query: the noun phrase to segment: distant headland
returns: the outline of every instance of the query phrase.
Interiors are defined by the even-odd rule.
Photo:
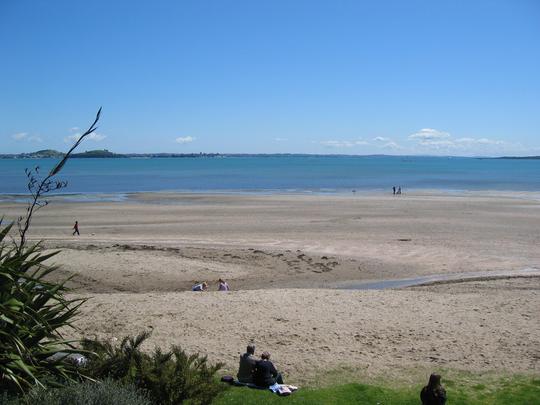
[[[220,156],[216,153],[165,153],[121,154],[112,152],[106,149],[94,150],[71,154],[71,158],[178,158],[213,157]],[[54,158],[56,159],[64,157],[65,153],[54,150],[46,149],[30,153],[12,154],[0,154],[0,159],[33,159]]]
[[[540,156],[523,156],[513,157],[503,156],[505,157],[500,157],[497,159],[534,159],[539,160],[540,158]]]
[[[228,157],[341,157],[369,157],[386,156],[384,155],[359,155],[337,154],[318,154],[296,153],[271,153],[267,154],[261,153],[205,153],[201,152],[197,153],[115,153],[105,149],[100,149],[71,154],[71,158],[205,158]],[[11,154],[0,154],[0,159],[35,159],[54,158],[56,159],[64,157],[65,153],[50,149],[47,149],[29,153]]]
[[[293,153],[272,153],[268,154],[260,153],[162,153],[117,153],[104,149],[87,151],[80,153],[75,153],[70,156],[73,158],[204,158],[227,157],[309,157],[375,157],[379,156],[383,157],[388,155],[361,155],[339,154],[315,154]],[[65,153],[55,150],[49,149],[45,149],[34,152],[15,154],[0,154],[0,159],[37,159],[52,158],[56,159],[64,157]],[[540,160],[540,156],[504,156],[500,157],[475,157],[478,159],[503,159]],[[395,157],[410,157],[404,155]],[[453,156],[438,156],[448,158]],[[436,157],[434,156],[423,156],[426,157]]]

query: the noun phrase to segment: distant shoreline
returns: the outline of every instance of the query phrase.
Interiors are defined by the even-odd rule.
[[[123,203],[127,202],[136,203],[145,203],[165,200],[170,204],[180,203],[179,199],[197,197],[276,197],[307,198],[311,197],[344,199],[359,198],[366,198],[393,197],[391,191],[384,189],[365,189],[353,191],[349,190],[320,191],[302,190],[181,190],[143,191],[109,193],[105,192],[69,192],[50,195],[47,199],[59,203]],[[395,196],[396,200],[401,199],[424,197],[450,197],[461,198],[474,197],[518,199],[532,201],[540,201],[540,191],[488,190],[456,190],[434,189],[410,189],[400,196]],[[5,193],[0,193],[0,203],[25,203],[29,194]]]
[[[359,158],[370,158],[385,157],[408,158],[412,157],[417,158],[421,157],[430,158],[491,159],[517,159],[540,160],[540,156],[512,156],[490,157],[474,156],[470,157],[466,156],[455,156],[417,155],[394,155],[374,154],[362,155],[340,154],[318,154],[296,153],[206,153],[201,152],[197,153],[116,153],[105,150],[93,150],[74,154],[70,157],[74,159],[87,158],[114,158],[118,159],[133,158],[141,158],[145,159],[160,158],[218,158],[233,157],[237,158],[262,157],[323,157],[334,158],[338,157]],[[0,154],[0,159],[58,159],[66,155],[62,152],[54,150],[41,150],[37,152],[13,154]]]

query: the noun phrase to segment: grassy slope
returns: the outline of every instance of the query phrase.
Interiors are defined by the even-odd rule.
[[[234,387],[229,390],[215,401],[215,405],[230,404],[285,404],[347,404],[416,405],[420,403],[419,396],[420,386],[409,388],[390,388],[354,383],[323,388],[311,389],[301,389],[289,397],[280,397],[268,391]],[[501,380],[491,386],[480,384],[469,387],[464,387],[452,381],[446,381],[446,386],[449,405],[503,405],[510,404],[531,405],[540,404],[540,380],[531,378],[515,378]]]

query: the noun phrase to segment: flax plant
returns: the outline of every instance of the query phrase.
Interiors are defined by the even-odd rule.
[[[19,217],[17,223],[19,238],[15,240],[9,236],[15,224],[4,225],[0,219],[0,390],[17,393],[26,392],[34,386],[43,387],[58,386],[75,379],[81,375],[76,367],[62,360],[51,361],[50,356],[61,351],[67,354],[74,352],[73,342],[63,338],[60,331],[64,328],[73,326],[72,322],[84,300],[76,299],[67,299],[64,294],[68,291],[65,284],[68,280],[60,283],[49,282],[47,277],[58,268],[45,263],[59,252],[57,251],[46,253],[40,242],[28,244],[27,235],[30,228],[33,216],[39,209],[47,205],[46,194],[67,186],[66,182],[56,180],[56,176],[62,169],[72,153],[86,137],[96,130],[101,112],[101,107],[96,115],[94,122],[57,164],[41,179],[39,167],[26,170],[30,198],[25,215]]]

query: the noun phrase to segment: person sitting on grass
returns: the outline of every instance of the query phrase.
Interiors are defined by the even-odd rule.
[[[445,390],[441,384],[441,376],[437,374],[431,374],[429,380],[428,385],[424,387],[421,391],[420,398],[421,396],[422,405],[445,405],[447,399]]]
[[[255,352],[255,345],[251,343],[247,346],[246,353],[240,355],[240,359],[239,368],[237,376],[239,382],[244,383],[253,383],[253,371],[257,360],[254,354]]]
[[[206,282],[202,282],[202,283],[197,284],[192,287],[192,291],[198,291],[202,292],[203,291],[207,291],[208,285]]]
[[[257,361],[253,373],[253,378],[254,382],[257,386],[267,388],[277,383],[279,384],[283,384],[283,380],[281,374],[277,372],[277,371],[273,364],[270,360],[270,354],[266,351],[261,354],[261,360]]]

